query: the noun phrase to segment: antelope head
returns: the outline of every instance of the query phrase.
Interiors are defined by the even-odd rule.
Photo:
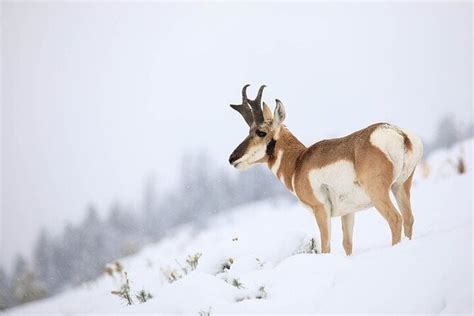
[[[273,155],[275,145],[282,124],[285,117],[285,110],[283,104],[277,99],[273,116],[270,109],[264,102],[262,108],[262,95],[265,85],[261,86],[258,91],[257,97],[253,100],[248,99],[246,91],[248,84],[242,88],[242,103],[237,105],[231,104],[230,106],[242,115],[249,127],[249,134],[233,152],[230,156],[229,161],[235,168],[242,169],[246,169],[256,163],[263,163],[268,161],[269,157]]]

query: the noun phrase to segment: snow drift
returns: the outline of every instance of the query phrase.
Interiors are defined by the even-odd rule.
[[[315,220],[307,210],[297,204],[283,201],[266,201],[235,209],[211,220],[203,230],[196,230],[191,226],[183,226],[158,243],[147,247],[135,256],[120,260],[120,266],[111,265],[109,273],[96,280],[52,298],[10,310],[5,314],[52,313],[68,314],[73,313],[216,313],[233,312],[242,313],[349,312],[472,313],[472,139],[451,149],[436,152],[417,171],[412,191],[412,203],[415,220],[413,240],[403,239],[399,245],[391,247],[389,226],[373,208],[356,214],[354,233],[354,251],[351,257],[344,256],[339,217],[332,220],[332,254],[315,254],[319,238]],[[130,282],[130,294],[135,304],[129,306],[111,291],[119,289],[124,281],[124,270]],[[154,297],[141,304],[135,294],[143,290]],[[463,157],[464,173],[459,175],[459,157]]]

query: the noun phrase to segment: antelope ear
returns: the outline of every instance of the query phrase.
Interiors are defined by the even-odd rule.
[[[280,100],[276,99],[276,106],[274,112],[273,118],[273,122],[272,124],[274,128],[276,128],[283,123],[284,119],[285,119],[286,115],[285,109],[282,102]]]
[[[269,107],[264,101],[263,104],[263,115],[265,120],[272,120],[273,116]]]

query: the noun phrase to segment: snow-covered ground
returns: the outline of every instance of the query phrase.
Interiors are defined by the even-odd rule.
[[[97,280],[52,298],[13,309],[6,314],[51,313],[69,314],[80,313],[194,313],[205,312],[216,313],[233,312],[242,313],[349,312],[472,313],[472,141],[467,141],[448,151],[439,151],[430,156],[426,165],[417,172],[412,193],[412,202],[415,219],[413,240],[404,240],[395,247],[390,246],[390,234],[388,225],[374,209],[357,213],[354,234],[354,253],[349,258],[343,254],[340,218],[333,219],[332,240],[332,254],[323,255],[310,252],[312,237],[319,239],[315,220],[307,210],[295,203],[280,201],[266,201],[238,208],[212,219],[205,229],[197,231],[188,226],[179,229],[161,242],[147,247],[136,255],[119,261],[129,278],[134,305],[128,306],[110,291],[119,289],[125,274],[113,272],[114,277],[105,274]],[[463,155],[466,163],[466,174],[457,174],[455,164],[459,155]],[[141,305],[133,295],[142,289],[154,297]],[[194,270],[185,259],[198,253],[202,254]],[[177,277],[175,282],[169,282],[168,277]]]

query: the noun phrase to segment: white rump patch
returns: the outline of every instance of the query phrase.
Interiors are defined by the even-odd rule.
[[[370,136],[370,143],[381,150],[392,164],[394,171],[392,183],[402,183],[407,180],[421,159],[423,151],[423,147],[420,139],[409,132],[388,124],[384,124],[376,129]],[[412,145],[412,150],[408,151],[405,147],[403,133],[406,134]]]
[[[370,137],[370,141],[372,145],[380,149],[391,163],[392,163],[393,167],[393,174],[392,183],[400,177],[404,165],[405,155],[405,150],[404,139],[401,134],[399,129],[388,124],[384,124],[379,127],[373,131]]]
[[[420,162],[422,158],[423,154],[423,145],[421,139],[413,134],[409,131],[403,129],[403,131],[408,137],[412,145],[412,151],[408,153],[405,159],[405,166],[403,171],[401,177],[400,181],[406,181],[416,167]]]

